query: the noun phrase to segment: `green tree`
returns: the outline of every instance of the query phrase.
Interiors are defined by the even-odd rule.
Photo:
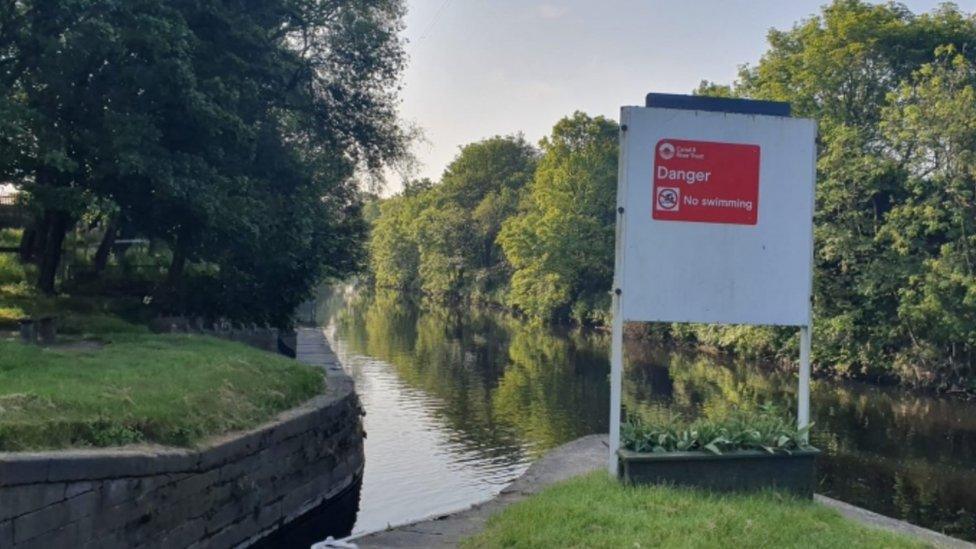
[[[415,233],[415,221],[425,207],[423,197],[410,192],[411,188],[408,184],[404,194],[383,200],[379,207],[380,212],[372,226],[369,244],[370,270],[374,284],[379,288],[396,290],[407,292],[419,290],[420,285],[419,270],[420,255]]]
[[[416,238],[419,254],[418,270],[421,282],[421,288],[425,294],[439,300],[445,300],[462,295],[471,284],[472,273],[469,267],[475,263],[475,236],[468,213],[456,203],[437,203],[425,209],[416,221]]]
[[[511,270],[496,242],[503,222],[516,212],[521,192],[533,177],[537,161],[537,151],[520,135],[510,136],[497,136],[464,146],[442,175],[440,191],[443,203],[457,206],[455,213],[462,215],[458,222],[471,228],[470,240],[464,241],[464,262],[459,266],[469,275],[465,285],[470,293],[485,296],[507,283]]]
[[[521,136],[494,137],[464,146],[446,170],[439,184],[424,180],[407,183],[402,194],[388,199],[381,207],[381,213],[374,223],[370,244],[372,272],[378,286],[404,290],[417,289],[438,300],[451,300],[461,298],[488,299],[507,283],[510,268],[496,241],[503,222],[516,212],[522,191],[532,177],[537,160],[537,151]]]
[[[976,66],[951,47],[940,48],[938,59],[920,69],[892,95],[890,103],[883,112],[882,127],[894,157],[910,174],[906,186],[909,193],[905,200],[892,207],[879,234],[879,243],[890,245],[888,254],[902,282],[897,289],[899,333],[905,351],[895,362],[902,379],[917,384],[930,385],[934,382],[949,388],[976,384],[976,175]]]
[[[956,214],[932,194],[934,182],[914,170],[905,152],[916,146],[915,132],[937,131],[939,121],[929,117],[927,130],[906,117],[912,111],[906,90],[920,81],[916,72],[936,61],[938,49],[948,45],[971,56],[976,42],[976,21],[948,3],[927,14],[915,15],[899,4],[873,4],[857,0],[835,0],[820,13],[785,31],[770,31],[770,48],[755,67],[745,67],[731,93],[740,96],[791,102],[797,115],[817,118],[820,127],[815,242],[814,308],[816,321],[815,356],[819,364],[839,372],[857,376],[891,375],[893,362],[901,363],[896,372],[903,380],[937,384],[934,363],[950,359],[928,346],[918,343],[919,325],[909,330],[906,294],[916,291],[930,253],[901,253],[893,243],[919,231],[919,224],[910,229],[900,221],[924,196],[930,208],[926,213],[939,218]],[[760,328],[736,329],[734,335],[727,330],[698,330],[701,339],[714,343],[733,341],[735,348],[759,347],[791,357],[796,338],[791,331]],[[935,246],[959,241],[944,230],[949,224],[943,223],[926,237]],[[917,353],[905,354],[908,349],[929,348],[926,361]]]
[[[354,175],[358,170],[375,170],[403,154],[405,137],[396,120],[396,80],[405,60],[399,35],[404,8],[399,0],[337,3],[324,0],[277,0],[244,5],[214,0],[166,3],[143,0],[74,0],[60,3],[23,0],[1,9],[0,50],[13,75],[2,104],[20,108],[19,133],[0,127],[0,138],[11,142],[0,158],[0,171],[25,187],[43,212],[34,233],[40,251],[39,288],[52,293],[64,234],[95,197],[116,202],[120,214],[138,233],[166,241],[173,252],[169,273],[171,305],[186,310],[200,307],[222,315],[229,304],[249,302],[249,310],[233,309],[256,320],[285,322],[287,308],[297,303],[320,277],[344,275],[359,266],[364,233]],[[208,284],[181,280],[187,262],[202,263],[213,276]],[[12,47],[3,48],[10,31]]]
[[[592,117],[579,112],[556,123],[552,132],[541,144],[543,154],[521,212],[505,222],[498,239],[508,260],[514,268],[508,299],[510,305],[537,319],[547,320],[567,315],[573,307],[576,320],[587,321],[595,314],[605,314],[612,276],[618,141],[618,124],[601,117]]]

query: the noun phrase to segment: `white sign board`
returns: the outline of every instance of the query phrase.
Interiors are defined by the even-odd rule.
[[[618,207],[611,349],[610,472],[616,474],[620,434],[624,321],[651,321],[800,326],[800,379],[798,395],[798,426],[809,426],[809,395],[816,124],[811,120],[779,116],[654,107],[623,107],[621,114],[621,150],[617,197]]]
[[[810,310],[816,125],[810,120],[784,117],[626,106],[622,111],[621,163],[617,205],[625,210],[620,217],[616,287],[622,290],[621,313],[624,320],[809,326]]]

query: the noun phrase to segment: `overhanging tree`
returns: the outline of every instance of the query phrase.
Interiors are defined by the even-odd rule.
[[[19,68],[3,101],[24,110],[18,119],[25,128],[1,157],[3,170],[28,189],[44,211],[37,233],[43,237],[39,288],[52,293],[61,243],[78,210],[94,195],[115,201],[120,215],[142,234],[167,241],[174,252],[168,279],[184,306],[188,290],[181,274],[188,261],[217,267],[217,291],[229,294],[259,285],[265,288],[260,301],[252,300],[250,311],[259,318],[282,318],[281,310],[301,298],[319,276],[346,274],[359,263],[362,230],[354,174],[361,170],[375,170],[403,154],[405,138],[396,118],[396,80],[405,62],[399,33],[404,9],[400,1],[338,2],[319,0],[277,0],[250,4],[224,1],[73,0],[55,3],[25,0],[6,5],[0,43],[14,20],[25,31],[15,34],[2,62]],[[272,269],[262,268],[275,254],[291,258]],[[230,272],[251,284],[229,284]]]

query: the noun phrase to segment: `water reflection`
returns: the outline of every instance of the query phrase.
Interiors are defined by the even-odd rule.
[[[494,495],[540,454],[562,442],[607,429],[608,387],[607,339],[604,335],[563,332],[528,326],[501,314],[483,311],[423,308],[382,292],[370,299],[336,294],[322,303],[319,318],[330,318],[335,349],[352,369],[367,412],[366,470],[356,531],[369,530],[455,509]],[[814,442],[826,452],[820,468],[820,491],[845,501],[966,539],[976,539],[976,404],[854,384],[820,381],[813,383]],[[634,341],[628,341],[623,403],[629,412],[707,414],[769,402],[793,410],[797,380],[792,372]]]
[[[361,508],[354,532],[368,531],[458,509],[491,497],[524,471],[532,460],[553,446],[589,433],[605,430],[608,401],[607,367],[600,338],[558,335],[542,329],[517,329],[516,321],[486,312],[417,307],[393,294],[380,293],[368,299],[340,296],[321,300],[323,310],[316,316],[330,319],[329,334],[335,349],[353,376],[365,408],[366,458]]]

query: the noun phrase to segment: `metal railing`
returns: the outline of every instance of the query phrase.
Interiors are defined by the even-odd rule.
[[[0,194],[0,228],[20,227],[24,227],[30,222],[30,214],[24,205],[19,202],[17,194],[9,193],[4,194]]]

